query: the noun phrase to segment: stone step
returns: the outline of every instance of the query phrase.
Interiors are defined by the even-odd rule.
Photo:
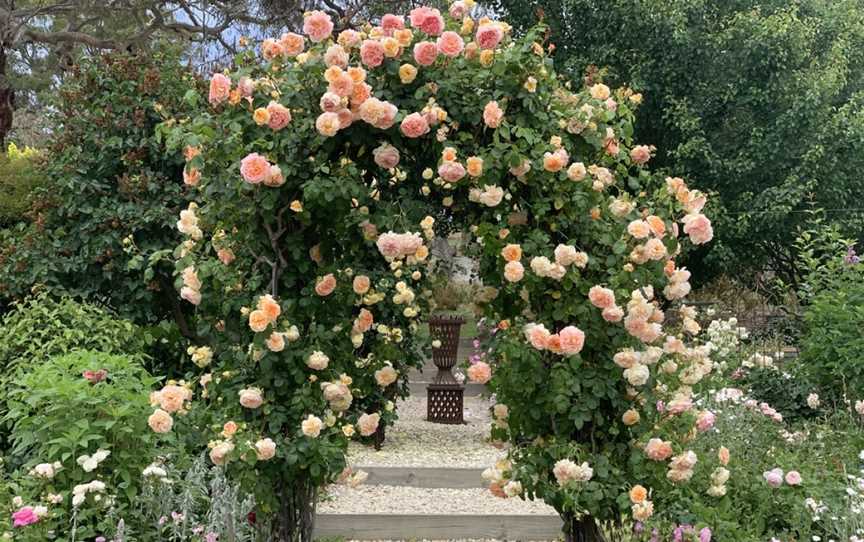
[[[364,485],[376,485],[430,488],[449,488],[460,489],[485,487],[481,475],[484,469],[476,468],[455,468],[441,467],[437,468],[415,467],[386,467],[357,465],[351,469],[365,471],[369,475]]]
[[[318,514],[313,536],[320,538],[329,537],[342,537],[348,540],[450,540],[473,539],[518,540],[558,540],[561,536],[562,523],[558,516],[544,515],[520,515],[414,514]]]

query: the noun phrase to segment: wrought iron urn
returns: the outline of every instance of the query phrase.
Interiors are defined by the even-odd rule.
[[[431,338],[440,342],[440,347],[433,346],[432,353],[433,362],[438,370],[432,381],[427,387],[427,420],[434,423],[451,424],[464,424],[463,410],[464,386],[457,381],[452,372],[452,368],[457,364],[461,328],[465,321],[461,316],[434,315],[429,318],[429,329]]]

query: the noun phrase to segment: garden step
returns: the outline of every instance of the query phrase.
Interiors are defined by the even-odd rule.
[[[484,487],[481,475],[484,469],[476,468],[423,467],[392,467],[368,466],[359,465],[351,468],[364,471],[369,475],[364,485],[375,485],[398,486],[426,488],[450,488],[459,489]]]
[[[320,538],[329,537],[343,537],[349,540],[417,540],[421,539],[436,540],[491,539],[498,540],[558,540],[561,535],[561,521],[558,516],[544,515],[468,515],[372,514],[320,514],[316,517],[315,536]]]

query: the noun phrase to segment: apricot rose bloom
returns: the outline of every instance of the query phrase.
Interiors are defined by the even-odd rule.
[[[467,370],[467,375],[471,382],[482,384],[486,384],[491,378],[492,373],[491,368],[486,362],[478,361],[470,366]]]
[[[376,432],[380,421],[380,414],[376,413],[371,414],[365,413],[358,418],[357,425],[362,436],[370,436]]]
[[[330,273],[319,279],[316,284],[315,289],[316,294],[323,297],[329,296],[335,289],[337,285],[337,281],[332,273]]]
[[[521,281],[524,277],[524,267],[522,263],[518,261],[510,261],[505,264],[504,271],[504,276],[507,281],[513,283]]]
[[[428,133],[430,129],[425,116],[415,112],[408,115],[402,120],[400,127],[401,132],[407,137],[412,138],[418,138]]]
[[[658,438],[651,438],[646,445],[644,449],[646,456],[655,461],[664,461],[672,455],[672,447],[671,442],[662,440]]]
[[[370,280],[368,276],[362,275],[358,275],[354,277],[352,286],[355,293],[359,295],[365,295],[369,291],[370,287]]]
[[[262,332],[270,325],[272,321],[266,312],[260,309],[257,309],[249,313],[249,326],[251,330],[257,333]]]
[[[584,332],[574,326],[567,326],[558,333],[560,340],[560,353],[565,356],[574,355],[580,352],[584,346],[585,336]]]
[[[602,309],[606,309],[615,305],[615,297],[614,292],[610,289],[595,285],[589,291],[589,302],[596,307]]]
[[[173,420],[169,413],[161,409],[156,409],[148,418],[148,425],[155,433],[167,433],[171,431],[173,424]]]
[[[435,42],[424,41],[423,42],[419,42],[414,46],[413,53],[414,58],[417,63],[422,66],[430,66],[435,63],[438,55],[438,48]]]

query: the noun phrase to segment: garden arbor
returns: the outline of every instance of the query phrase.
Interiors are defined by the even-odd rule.
[[[486,291],[486,311],[497,324],[491,364],[471,368],[474,380],[490,380],[497,397],[494,436],[511,443],[510,459],[486,471],[493,492],[503,497],[541,497],[562,514],[570,540],[599,540],[595,519],[618,519],[625,514],[649,523],[656,503],[672,498],[664,490],[694,478],[696,460],[683,444],[706,420],[691,404],[693,389],[712,366],[704,352],[686,345],[679,330],[663,329],[662,301],[682,298],[689,290],[689,274],[674,263],[686,236],[695,244],[711,240],[711,223],[700,213],[706,198],[677,178],[662,179],[647,170],[652,148],[631,142],[633,111],[641,97],[626,88],[614,92],[601,83],[580,89],[556,76],[542,26],[515,40],[506,23],[471,18],[472,2],[456,1],[447,14],[421,7],[406,16],[384,15],[379,25],[332,35],[333,22],[321,11],[306,14],[303,36],[289,33],[240,54],[232,71],[213,75],[206,103],[192,91],[186,98],[198,108],[190,118],[168,120],[162,129],[170,145],[187,156],[184,178],[196,197],[177,224],[185,239],[176,251],[180,296],[196,306],[198,342],[189,351],[201,371],[189,378],[198,385],[159,391],[151,427],[167,433],[177,421],[204,419],[211,459],[256,492],[260,518],[271,518],[275,540],[308,538],[308,508],[316,487],[342,475],[347,439],[368,437],[395,418],[393,400],[406,392],[407,368],[419,364],[417,329],[429,312],[426,266],[429,240],[455,226],[471,234]],[[691,310],[684,308],[682,322],[690,335],[699,332]]]

